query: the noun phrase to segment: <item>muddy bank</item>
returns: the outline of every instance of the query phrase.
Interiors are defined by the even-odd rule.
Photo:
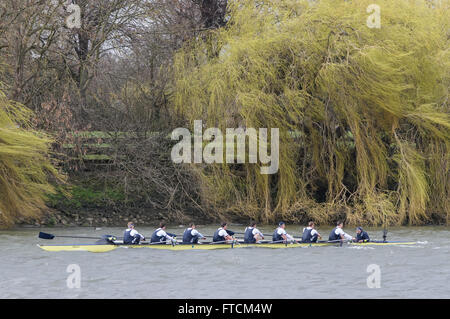
[[[204,215],[200,216],[194,212],[177,212],[157,211],[153,210],[149,211],[137,211],[132,212],[120,211],[110,211],[91,209],[81,211],[71,212],[49,209],[38,218],[19,218],[16,224],[17,226],[32,227],[120,227],[124,226],[130,221],[132,221],[140,226],[156,227],[161,221],[175,225],[186,225],[192,222],[199,224],[217,224],[223,221],[232,223],[245,225],[249,220],[244,216],[231,216],[223,218],[220,217],[214,218]],[[309,219],[302,221],[286,221],[294,224],[305,225]],[[448,223],[442,222],[430,222],[425,225],[448,225]],[[345,215],[338,218],[348,224],[354,226],[346,220]],[[316,224],[331,225],[335,223],[318,223]]]
[[[180,214],[176,219],[172,214],[167,216],[167,213],[151,211],[151,213],[139,212],[130,213],[114,211],[107,212],[95,210],[89,210],[77,212],[66,212],[51,209],[47,211],[38,219],[27,219],[21,218],[17,223],[18,226],[53,227],[51,226],[66,227],[118,227],[125,226],[130,220],[141,226],[153,226],[158,225],[162,220],[168,223],[181,224],[187,224],[192,221],[203,224],[214,222],[214,220],[203,218],[195,218],[187,214]]]

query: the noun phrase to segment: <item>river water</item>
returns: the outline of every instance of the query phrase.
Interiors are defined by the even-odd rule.
[[[450,298],[450,227],[402,227],[389,229],[388,240],[419,242],[414,246],[334,247],[315,247],[288,249],[269,249],[255,248],[195,251],[174,251],[122,248],[106,253],[72,252],[45,252],[35,244],[76,244],[93,242],[88,240],[57,238],[50,241],[37,238],[38,231],[42,231],[58,235],[97,236],[104,234],[122,235],[123,228],[22,228],[9,231],[0,231],[0,298],[334,298]],[[68,266],[74,264],[80,266],[80,289],[67,284]],[[381,239],[382,229],[367,229],[373,239]],[[204,234],[211,235],[216,227],[206,226],[198,228]],[[299,226],[287,227],[288,233],[299,235]],[[183,227],[169,227],[168,232],[182,234]],[[138,228],[144,235],[149,236],[153,229]],[[264,233],[272,233],[273,227],[259,227]],[[330,228],[318,229],[324,237],[328,236]],[[229,228],[235,231],[243,231],[244,227],[235,225]],[[348,233],[353,234],[353,229],[346,229]],[[380,288],[371,288],[377,283]]]

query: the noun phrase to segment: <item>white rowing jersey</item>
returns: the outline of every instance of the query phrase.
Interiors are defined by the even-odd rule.
[[[304,234],[305,230],[308,230],[312,229],[312,230],[311,231],[311,236],[313,236],[317,234],[318,236],[318,233],[316,229],[314,229],[311,228],[313,227],[305,227],[307,228],[303,228],[303,232]]]
[[[262,237],[264,237],[261,231],[260,231],[255,227],[253,227],[252,231],[252,235],[254,236],[258,234]],[[248,227],[244,230],[247,231],[247,229],[251,228],[252,227]]]
[[[141,239],[144,239],[144,236],[142,234],[138,233],[139,232],[135,229],[128,229],[124,231],[128,232],[128,231],[130,232],[130,236],[135,237],[137,235],[141,237]]]
[[[191,230],[191,235],[193,236],[197,236],[197,235],[202,238],[204,238],[204,236],[199,232],[195,229],[189,228],[188,227],[188,231]]]
[[[281,235],[285,235],[286,236],[288,240],[294,240],[293,236],[289,235],[286,231],[286,230],[280,227],[278,227],[277,230],[277,234],[281,236]]]
[[[222,228],[219,228],[218,236],[220,236],[226,238],[228,236],[230,235],[226,232],[226,230]]]
[[[163,229],[159,229],[156,233],[157,236],[159,237],[163,237],[170,240],[174,240],[172,239],[174,238],[168,235],[167,234]]]
[[[335,234],[339,237],[337,238],[341,238],[341,235],[343,235],[345,239],[350,240],[354,239],[353,238],[352,236],[345,233],[342,228],[338,227],[337,227],[335,231]]]

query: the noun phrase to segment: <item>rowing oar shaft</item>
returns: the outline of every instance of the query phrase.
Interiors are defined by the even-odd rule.
[[[212,238],[215,236],[209,235],[204,235],[204,238]],[[178,238],[182,238],[184,236],[174,236]],[[245,239],[242,237],[235,237],[238,239]]]
[[[38,236],[38,237],[42,239],[46,239],[50,240],[56,237],[72,238],[83,239],[102,239],[106,236],[111,237],[115,237],[111,235],[105,235],[102,237],[94,237],[76,236],[59,235],[47,234],[49,233],[40,232]],[[115,238],[119,238],[121,237],[117,237]]]
[[[245,233],[240,232],[236,232],[233,234],[245,235]],[[268,237],[273,236],[270,234],[263,234],[263,236]]]

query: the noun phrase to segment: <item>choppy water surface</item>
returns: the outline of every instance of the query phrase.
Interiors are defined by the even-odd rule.
[[[318,247],[287,249],[264,249],[258,248],[194,251],[173,251],[121,248],[108,253],[70,252],[46,252],[37,247],[37,243],[56,244],[76,244],[93,242],[88,240],[59,238],[48,241],[36,238],[39,231],[62,235],[95,236],[110,234],[121,236],[123,229],[117,228],[71,228],[21,229],[0,232],[0,298],[450,298],[450,227],[404,227],[389,230],[388,240],[407,241],[419,241],[417,246],[345,247]],[[66,271],[69,264],[78,264],[81,270],[81,288],[68,289],[66,281],[70,274]],[[367,267],[372,264],[379,265],[381,272],[381,288],[367,288]],[[382,229],[368,229],[372,239],[381,239]],[[204,234],[213,234],[214,226],[198,228]],[[140,232],[148,237],[153,230],[149,228],[139,228]],[[299,226],[288,227],[288,232],[298,235]],[[171,227],[168,232],[182,234],[182,228]],[[273,227],[259,227],[264,233],[272,233]],[[324,237],[328,237],[329,229],[318,229]],[[230,229],[243,232],[243,227],[233,225]]]

